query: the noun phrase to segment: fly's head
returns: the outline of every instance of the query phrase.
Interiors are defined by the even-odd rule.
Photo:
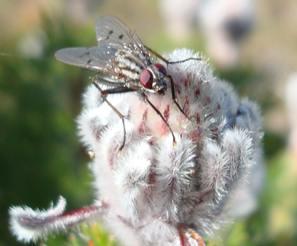
[[[139,79],[142,86],[145,91],[148,91],[153,93],[164,94],[167,89],[167,85],[170,80],[169,79],[166,68],[160,63],[156,63],[142,70],[140,74],[140,78]]]

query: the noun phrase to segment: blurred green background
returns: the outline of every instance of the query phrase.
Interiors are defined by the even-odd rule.
[[[139,34],[145,44],[159,52],[167,51],[180,47],[192,48],[205,53],[205,45],[200,34],[195,33],[185,41],[175,42],[166,35],[158,10],[158,2],[145,0],[105,1],[84,1],[1,0],[0,5],[0,164],[0,245],[19,245],[9,232],[7,213],[9,206],[25,204],[31,207],[45,208],[61,194],[68,199],[68,209],[82,206],[91,203],[94,199],[90,183],[92,178],[87,166],[88,158],[78,140],[75,120],[81,109],[81,94],[87,84],[90,73],[55,61],[53,54],[58,49],[69,46],[90,46],[96,44],[94,26],[96,16],[111,15],[119,17]],[[261,104],[265,129],[264,146],[267,174],[264,190],[259,200],[259,207],[250,217],[237,221],[218,238],[208,242],[209,245],[297,245],[297,164],[293,153],[287,148],[287,140],[289,132],[286,112],[284,106],[284,83],[290,72],[295,71],[297,64],[297,10],[295,0],[263,0],[258,2],[256,26],[254,32],[244,44],[240,61],[235,68],[225,70],[216,68],[216,73],[221,77],[231,82],[242,96],[247,96]],[[115,245],[111,235],[106,234],[100,226],[82,227],[81,231],[52,237],[41,244],[50,245],[86,245],[90,237],[95,245]]]

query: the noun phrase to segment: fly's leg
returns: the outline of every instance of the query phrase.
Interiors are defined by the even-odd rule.
[[[182,108],[179,104],[177,100],[175,92],[175,88],[173,80],[171,76],[169,75],[166,76],[169,78],[171,86],[171,91],[172,99],[174,102],[174,103],[178,108],[183,115],[189,120],[190,120],[188,116],[186,114]]]
[[[172,129],[169,124],[166,120],[162,114],[156,107],[157,106],[154,106],[152,102],[148,99],[147,95],[146,95],[143,93],[142,95],[144,98],[147,103],[148,101],[148,103],[161,118],[168,128],[172,136],[173,140],[173,144],[177,143],[176,142],[176,140],[173,132]]]
[[[144,93],[142,95],[144,98],[147,103],[148,101],[148,103],[161,118],[164,122],[168,128],[171,134],[173,139],[173,143],[175,144],[176,142],[174,134],[170,126],[162,114],[153,104]],[[114,88],[105,90],[101,90],[101,93],[105,93],[105,95],[110,94],[123,93],[127,92],[131,92],[135,91],[135,89],[124,87],[118,87]]]
[[[150,48],[146,46],[144,47],[157,57],[168,65],[171,64],[177,64],[185,62],[192,60],[199,61],[201,61],[201,58],[197,58],[193,57],[188,58],[176,61],[170,61],[165,58],[155,51]]]
[[[126,140],[126,131],[124,119],[125,118],[123,114],[114,106],[110,102],[107,98],[107,95],[110,94],[122,93],[127,92],[131,92],[131,89],[124,87],[118,87],[110,89],[105,90],[101,89],[101,88],[96,81],[93,81],[93,85],[100,91],[102,98],[110,107],[119,117],[121,119],[123,127],[123,140],[121,145],[119,149],[120,151],[124,148]]]
[[[185,59],[174,61],[166,61],[168,62],[166,63],[171,65],[172,64],[176,64],[183,63],[189,61],[201,61],[201,58],[191,57]]]

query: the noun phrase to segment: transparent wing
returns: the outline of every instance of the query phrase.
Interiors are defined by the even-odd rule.
[[[105,16],[98,19],[96,23],[96,35],[97,41],[99,46],[110,46],[120,51],[116,54],[124,54],[122,55],[128,57],[135,62],[140,66],[145,67],[151,64],[151,54],[149,50],[145,46],[135,32],[131,31],[128,27],[119,20],[117,18],[109,16]]]
[[[117,19],[113,17],[100,17],[96,24],[96,35],[98,43],[98,46],[94,47],[75,47],[58,50],[55,54],[56,59],[64,63],[72,65],[97,71],[104,80],[114,83],[127,83],[132,80],[136,81],[137,77],[134,73],[138,74],[142,69],[151,64],[151,53],[142,43],[136,34],[130,30],[130,29]]]
[[[105,16],[98,19],[97,18],[96,27],[96,36],[98,44],[100,45],[106,42],[110,44],[112,44],[116,46],[123,46],[123,44],[128,44],[135,43],[143,46],[142,42],[141,41],[137,35],[133,32],[124,24],[119,20],[117,18],[109,16]]]
[[[117,49],[109,45],[105,45],[98,47],[81,47],[65,48],[57,51],[55,54],[56,59],[62,62],[67,64],[94,70],[105,73],[110,72],[110,68],[109,63],[114,57]]]

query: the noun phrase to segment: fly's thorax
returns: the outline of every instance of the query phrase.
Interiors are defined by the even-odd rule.
[[[140,67],[132,60],[129,57],[125,56],[118,55],[115,59],[115,64],[114,68],[116,73],[123,76],[124,77],[128,80],[137,80],[141,71],[141,67]]]

